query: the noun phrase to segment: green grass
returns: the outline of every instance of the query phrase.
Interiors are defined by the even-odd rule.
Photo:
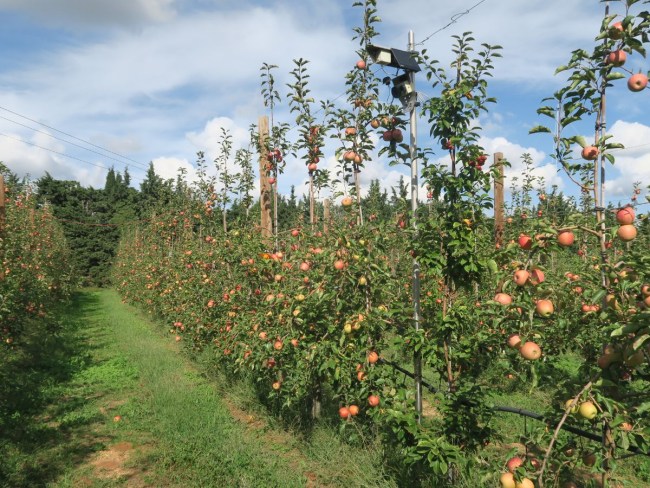
[[[60,313],[65,323],[58,334],[49,333],[49,326],[33,329],[16,354],[5,360],[0,375],[0,488],[55,487],[63,488],[136,486],[175,487],[270,487],[319,486],[380,487],[413,486],[413,480],[385,462],[392,457],[377,441],[367,440],[347,445],[337,436],[335,425],[324,421],[305,432],[297,425],[295,431],[267,412],[249,382],[226,379],[215,370],[209,352],[191,361],[163,328],[137,310],[122,303],[115,292],[106,290],[87,290],[77,293],[72,304]],[[552,400],[540,389],[530,390],[525,378],[505,379],[506,369],[486,373],[486,380],[495,387],[495,403],[539,411]],[[536,422],[515,415],[496,414],[491,422],[508,442],[522,441],[521,435],[541,426]],[[624,478],[636,473],[632,486],[646,486],[648,461],[632,457],[623,469]],[[475,477],[459,480],[455,486],[496,486],[496,473],[477,473]],[[508,447],[494,443],[478,456],[499,464],[507,454]],[[561,364],[561,375],[574,375],[579,365],[569,354]],[[113,464],[103,471],[98,464],[111,454]]]
[[[140,312],[121,303],[116,293],[106,290],[86,290],[76,294],[74,301],[61,315],[66,318],[63,332],[55,336],[35,332],[22,356],[14,360],[12,381],[5,381],[2,392],[13,401],[0,402],[3,429],[0,433],[0,486],[13,488],[32,487],[102,487],[125,486],[203,487],[394,486],[383,474],[380,448],[364,452],[343,443],[324,427],[316,428],[308,439],[286,432],[265,415],[251,394],[204,373],[200,365],[189,361],[174,342]],[[127,454],[104,471],[96,466],[109,455],[117,455],[121,445]],[[16,385],[11,392],[5,386],[10,383]]]

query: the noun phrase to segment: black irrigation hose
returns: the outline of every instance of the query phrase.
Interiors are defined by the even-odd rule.
[[[497,412],[513,413],[540,421],[550,426],[554,426],[554,421],[545,417],[538,413],[519,408],[504,406],[494,406],[492,409]],[[578,436],[598,442],[602,442],[602,436],[565,424],[562,425],[562,429]],[[385,364],[390,366],[394,369],[415,380],[415,375],[409,371],[403,368],[391,361],[379,358],[378,364]],[[650,452],[647,453],[634,446],[629,446],[626,450],[635,454],[644,455],[650,457]],[[422,386],[426,387],[431,392],[436,394],[440,391],[424,380],[421,380]],[[461,403],[469,405],[468,403],[461,400]]]

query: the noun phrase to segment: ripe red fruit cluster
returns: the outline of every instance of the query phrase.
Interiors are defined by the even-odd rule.
[[[339,415],[342,419],[347,420],[352,417],[358,415],[359,411],[360,411],[358,406],[356,405],[352,405],[348,406],[344,406],[339,409]]]
[[[472,167],[475,167],[480,170],[483,166],[484,164],[487,160],[487,155],[482,154],[476,158],[469,161],[468,165]]]
[[[276,149],[269,151],[268,155],[267,156],[270,161],[282,162],[282,154],[280,150],[276,148]]]
[[[383,140],[389,142],[394,142],[401,143],[403,140],[403,134],[401,130],[399,129],[391,129],[393,130],[388,130],[383,133]]]

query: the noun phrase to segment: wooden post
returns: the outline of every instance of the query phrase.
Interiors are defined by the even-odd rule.
[[[5,189],[4,176],[0,174],[0,234],[1,236],[4,232],[6,221],[6,217],[5,194]]]
[[[498,175],[494,183],[494,218],[495,240],[495,244],[499,246],[503,245],[504,223],[504,168],[502,163],[503,157],[503,153],[498,152],[494,154],[494,164],[498,169]]]
[[[267,147],[269,135],[269,126],[268,117],[263,116],[259,118],[258,128],[259,130],[259,142],[260,152],[259,163],[260,185],[261,230],[263,237],[268,238],[272,236],[271,196],[271,186],[268,179],[268,152]]]

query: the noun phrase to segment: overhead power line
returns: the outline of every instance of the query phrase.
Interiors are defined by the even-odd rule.
[[[0,136],[4,137],[47,151],[63,157],[76,160],[86,164],[92,165],[106,170],[110,172],[110,168],[107,167],[100,164],[90,162],[77,157],[65,154],[43,146],[41,146],[31,142],[23,140],[23,139],[5,134],[0,132]]]
[[[52,138],[66,143],[76,147],[93,153],[103,157],[120,163],[125,165],[129,164],[122,159],[116,158],[95,150],[67,140],[56,136],[45,131],[35,128],[31,127],[27,125],[11,119],[4,117],[0,115],[0,119],[2,119],[26,128],[34,131],[48,136]],[[146,169],[146,166],[139,166],[145,169]]]
[[[133,159],[103,147],[59,129],[53,127],[7,108],[0,106],[0,109],[39,125],[83,143],[91,146],[130,162],[145,169],[149,166]],[[102,155],[106,158],[108,156]]]
[[[420,42],[415,46],[422,45],[426,42],[432,37],[438,33],[446,29],[457,22],[460,18],[470,13],[474,9],[487,0],[480,0],[470,8],[462,12],[455,14],[450,18],[450,22],[444,26],[429,35]]]

